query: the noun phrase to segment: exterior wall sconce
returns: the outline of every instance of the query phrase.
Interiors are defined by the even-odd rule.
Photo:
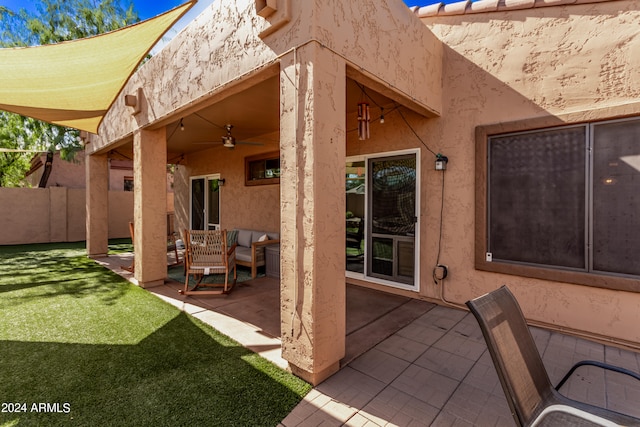
[[[220,186],[224,186],[226,181],[223,177],[222,179],[218,179],[218,185]]]
[[[128,94],[124,96],[124,101],[125,105],[129,107],[133,107],[133,115],[139,114],[141,110],[142,98],[143,94],[141,86],[137,90],[135,95]]]

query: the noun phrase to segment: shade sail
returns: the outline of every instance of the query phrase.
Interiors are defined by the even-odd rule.
[[[0,49],[0,109],[60,125],[96,133],[104,116],[138,65],[150,50],[172,25],[190,9],[198,0],[193,0],[156,17],[102,35],[56,44],[31,47]]]

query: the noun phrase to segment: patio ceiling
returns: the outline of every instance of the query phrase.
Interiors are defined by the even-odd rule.
[[[280,93],[278,76],[273,76],[242,91],[227,97],[218,102],[197,108],[192,108],[189,113],[182,116],[177,115],[164,122],[166,126],[168,161],[173,164],[186,155],[213,148],[223,153],[228,149],[222,146],[221,136],[226,135],[225,124],[233,124],[232,134],[236,139],[236,150],[242,150],[245,144],[256,144],[266,147],[265,151],[278,150],[279,146]],[[376,105],[387,107],[393,105],[393,100],[369,88],[364,88],[363,94],[363,86],[352,79],[347,78],[346,116],[356,115],[357,103],[363,100],[369,102],[372,108],[372,119],[378,114]],[[121,157],[132,158],[132,142],[129,140],[116,149],[112,149],[112,157],[116,158]],[[347,123],[347,130],[356,127],[355,123]]]

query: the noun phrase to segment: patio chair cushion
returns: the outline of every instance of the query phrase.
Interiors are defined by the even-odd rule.
[[[266,235],[266,233],[262,231],[252,231],[252,238],[251,243],[262,241],[261,238]]]
[[[265,265],[265,245],[279,243],[279,233],[256,230],[238,229],[237,234],[236,260],[239,265],[252,267],[252,277],[256,277],[256,268]],[[252,251],[252,245],[257,243],[255,253],[255,257]]]
[[[252,251],[250,247],[238,246],[236,248],[236,260],[242,262],[251,263]]]
[[[238,239],[238,230],[231,230],[227,231],[227,243],[228,247],[230,247],[237,243]]]
[[[236,229],[237,238],[236,259],[241,262],[248,263],[252,263],[252,243],[264,241],[268,239],[272,239],[271,235],[279,236],[279,233],[269,233],[262,231],[256,230]],[[264,260],[264,247],[259,247],[257,255],[258,258],[257,263],[263,266]]]
[[[252,236],[253,232],[250,230],[239,229],[238,231],[237,229],[237,240],[238,246],[245,247],[250,247],[252,242]]]

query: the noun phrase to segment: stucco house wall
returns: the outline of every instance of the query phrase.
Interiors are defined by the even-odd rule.
[[[474,266],[476,219],[474,215],[477,183],[475,130],[478,126],[504,124],[528,119],[535,126],[609,119],[629,115],[640,115],[640,50],[638,2],[625,0],[538,7],[543,2],[528,2],[529,7],[519,10],[497,10],[486,13],[470,13],[471,4],[462,13],[434,15],[425,12],[420,20],[444,43],[443,76],[444,108],[440,118],[415,122],[417,132],[450,158],[445,174],[444,218],[441,262],[449,266],[449,277],[440,286],[423,277],[422,295],[437,298],[441,297],[458,304],[504,284],[509,285],[523,305],[523,310],[531,321],[594,335],[602,339],[612,338],[635,345],[640,344],[640,294],[558,282],[479,271]],[[427,228],[422,237],[425,249],[423,264],[425,271],[431,271],[436,255],[436,239],[439,219],[434,207],[440,205],[441,180],[427,170],[423,185]]]

